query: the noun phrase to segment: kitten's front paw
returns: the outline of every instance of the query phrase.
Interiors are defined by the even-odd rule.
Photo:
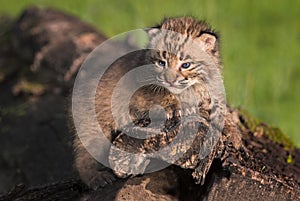
[[[115,175],[110,171],[108,170],[105,170],[101,171],[96,171],[91,175],[81,179],[91,188],[91,189],[96,190],[100,188],[102,188],[109,184],[112,184],[116,179]]]

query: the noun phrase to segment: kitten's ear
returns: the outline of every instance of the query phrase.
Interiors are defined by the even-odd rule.
[[[201,48],[205,51],[209,53],[213,53],[213,54],[218,51],[218,39],[216,35],[208,33],[204,33],[200,35],[197,39],[200,43],[201,44]]]
[[[154,27],[146,29],[145,30],[145,31],[150,39],[154,37],[160,32],[160,28],[158,27]]]

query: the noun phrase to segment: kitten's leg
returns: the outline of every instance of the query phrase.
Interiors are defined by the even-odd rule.
[[[114,171],[114,174],[121,178],[125,178],[129,176],[133,176],[137,175],[142,174],[146,171],[146,169],[150,162],[150,158],[146,157],[145,151],[143,145],[144,140],[140,140],[133,138],[129,136],[124,133],[121,133],[118,137],[117,136],[113,142],[114,146],[111,146],[109,154],[109,161],[111,166]],[[139,132],[145,132],[145,130],[140,130]],[[138,127],[135,129],[143,129]]]
[[[214,149],[207,157],[201,160],[200,161],[198,165],[195,169],[192,175],[194,179],[196,184],[198,184],[203,185],[205,181],[205,178],[207,174],[210,169],[212,163],[216,156],[216,153]]]

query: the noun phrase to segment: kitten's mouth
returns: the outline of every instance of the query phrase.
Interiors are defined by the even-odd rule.
[[[164,85],[170,92],[175,94],[179,94],[187,88],[189,87],[186,85],[181,85],[167,84],[168,85]]]
[[[159,80],[158,78],[158,81],[159,85],[167,89],[172,93],[176,94],[180,94],[183,91],[189,87],[189,85],[187,84],[180,84],[173,82],[167,82],[163,80]]]
[[[188,87],[188,84],[177,83],[173,82],[163,82],[163,86],[164,85],[167,87],[171,87],[179,89],[184,89]]]

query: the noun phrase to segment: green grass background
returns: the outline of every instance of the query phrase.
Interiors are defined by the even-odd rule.
[[[62,0],[58,1],[50,0],[0,0],[0,14],[18,15],[23,9],[30,5],[37,5],[43,7],[51,6],[71,13],[78,16],[83,20],[92,24],[109,37],[129,30],[151,26],[161,21],[164,16],[171,16],[192,15],[201,19],[205,19],[221,33],[222,47],[222,55],[224,66],[224,78],[228,102],[234,106],[241,106],[262,120],[279,127],[292,138],[295,143],[300,147],[300,134],[299,130],[300,120],[300,0],[266,0],[262,1],[258,0],[171,0],[160,1],[156,0],[148,1],[144,0],[83,0]]]

